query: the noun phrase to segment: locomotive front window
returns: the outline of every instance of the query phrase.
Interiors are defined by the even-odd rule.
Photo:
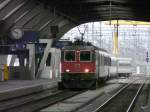
[[[89,51],[80,51],[80,61],[91,61],[91,52]]]
[[[65,51],[65,61],[75,61],[75,51]]]

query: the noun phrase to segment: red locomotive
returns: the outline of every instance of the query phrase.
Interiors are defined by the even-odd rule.
[[[109,68],[111,61],[109,54],[105,50],[101,49],[98,48],[90,44],[86,44],[81,41],[78,41],[73,44],[69,46],[65,46],[62,48],[61,55],[61,82],[59,82],[59,88],[82,88],[95,89],[97,86],[101,81],[102,80],[106,80],[109,76]]]

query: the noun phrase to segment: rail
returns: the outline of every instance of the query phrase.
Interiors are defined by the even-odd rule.
[[[109,102],[119,94],[131,84],[129,84],[125,86],[118,91],[110,98],[100,106],[96,109],[93,111],[91,112],[97,112],[99,110]]]
[[[132,109],[134,104],[135,104],[136,100],[138,97],[144,85],[144,82],[139,88],[136,94],[128,108],[126,112],[131,112]]]
[[[133,82],[131,83],[127,85],[126,85],[119,90],[112,96],[106,101],[101,105],[93,111],[91,112],[99,112],[102,108],[103,107],[105,106],[110,102],[116,97],[120,94],[127,88],[131,85],[133,84]],[[141,91],[143,87],[145,82],[139,87],[139,88],[137,92],[136,93],[136,94],[133,99],[128,108],[126,112],[130,112],[132,110],[133,106]],[[135,79],[134,83],[136,81]]]

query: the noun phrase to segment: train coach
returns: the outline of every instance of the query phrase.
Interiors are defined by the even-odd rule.
[[[122,77],[122,76],[125,77],[129,77],[132,73],[132,67],[131,62],[132,64],[132,58],[122,57],[111,57],[111,61],[110,72],[111,77],[116,77],[116,75],[117,73],[117,76]]]
[[[132,73],[132,66],[131,68],[132,59],[130,58],[119,57],[118,59],[117,57],[118,63],[118,75],[120,76],[129,77]]]
[[[70,46],[64,46],[61,51],[61,82],[59,82],[59,88],[83,88],[94,89],[102,82],[100,81],[104,81],[109,78],[110,74],[109,72],[109,68],[111,64],[111,60],[110,56],[106,50],[98,48],[94,46],[90,45],[74,45]]]

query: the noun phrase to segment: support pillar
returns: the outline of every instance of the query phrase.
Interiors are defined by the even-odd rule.
[[[1,77],[3,73],[3,71],[2,70],[5,64],[7,64],[7,56],[5,55],[0,55],[0,68],[1,66],[0,70],[1,68],[0,73],[0,78],[3,78]]]
[[[19,61],[20,66],[24,66],[24,56],[22,55],[18,55]]]
[[[30,73],[31,79],[35,79],[35,45],[33,44],[27,44],[27,48],[29,49],[29,55],[28,64],[28,68]]]
[[[38,70],[36,77],[37,78],[39,78],[44,68],[44,66],[46,62],[50,49],[53,41],[53,39],[45,39],[40,41],[42,42],[40,43],[47,43],[47,45],[44,51],[44,55],[43,56],[39,67]]]
[[[119,51],[118,50],[118,19],[117,21],[117,25],[114,25],[114,44],[113,42],[114,46],[113,53],[115,56],[118,56]]]
[[[56,70],[55,72],[56,68],[56,62],[55,64],[56,58],[58,56],[54,56],[57,54],[53,52],[56,52],[55,49],[51,49],[52,54],[51,55],[51,65],[53,65],[52,68],[52,79],[56,79]]]
[[[9,66],[14,66],[15,61],[17,57],[16,55],[12,55]]]

